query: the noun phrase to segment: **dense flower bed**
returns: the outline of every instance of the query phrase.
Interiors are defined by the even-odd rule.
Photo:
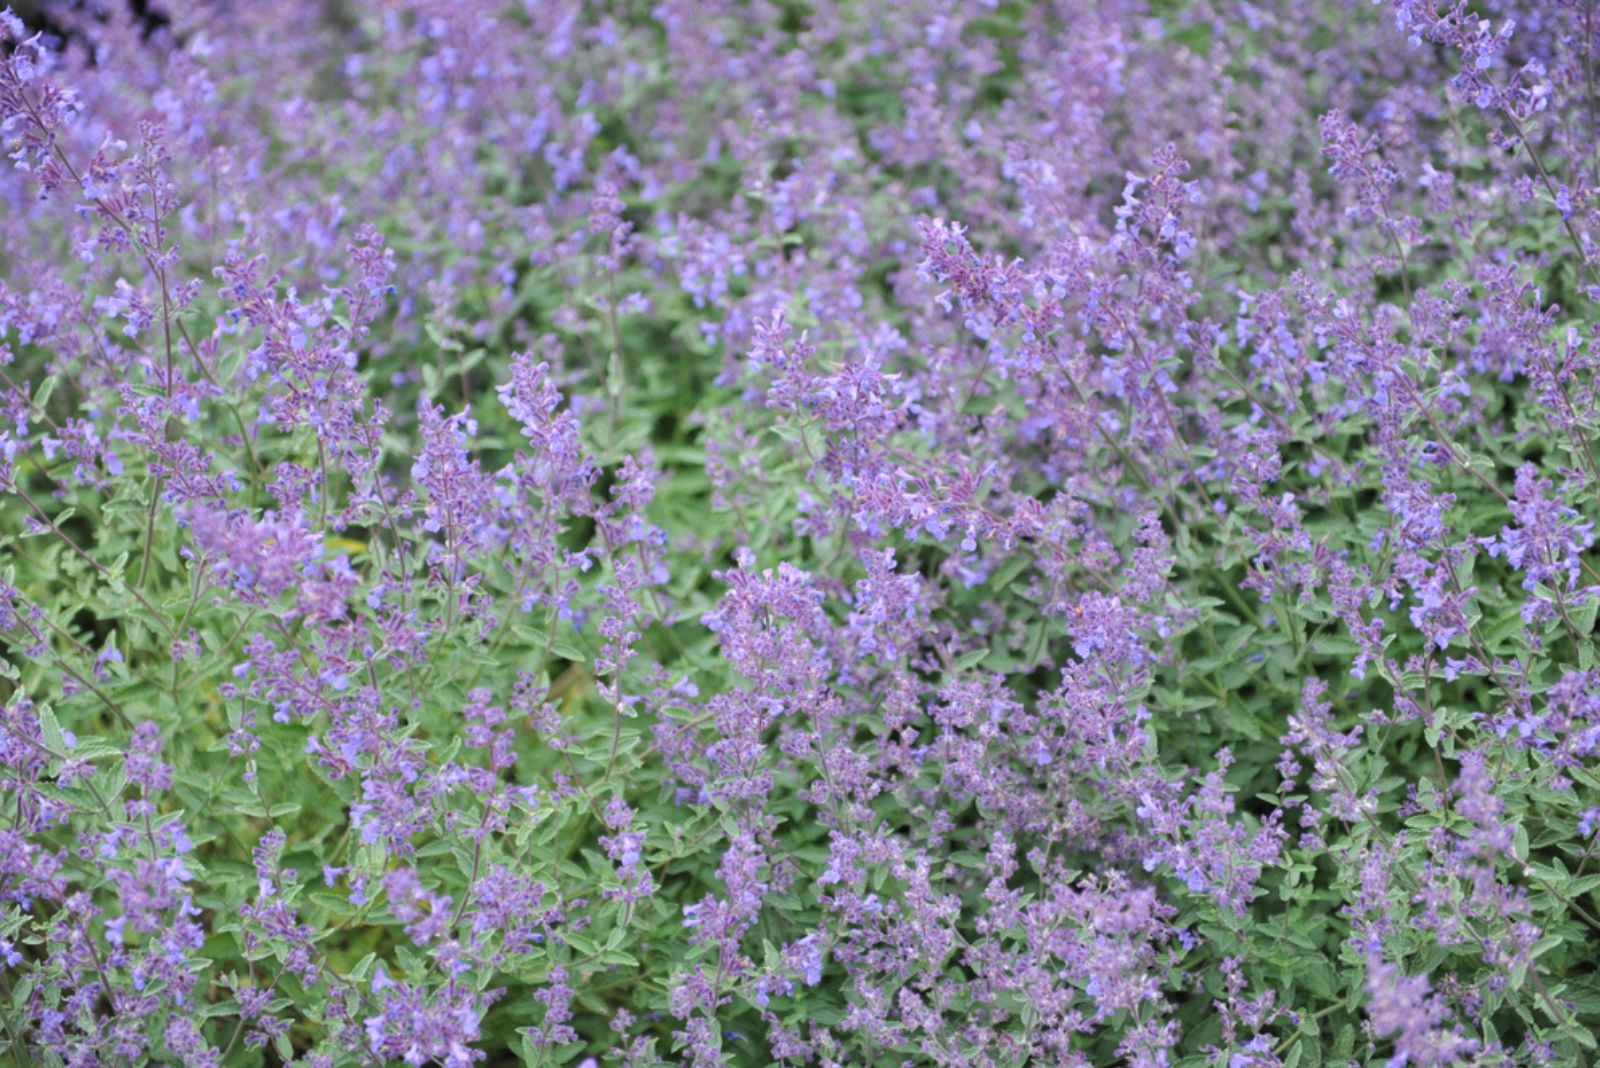
[[[1594,0],[1277,0],[659,0],[276,0],[177,4],[48,3],[0,18],[0,784],[0,1046],[17,1066],[470,1065],[1586,1065],[1600,1024],[1600,561],[1598,96]]]

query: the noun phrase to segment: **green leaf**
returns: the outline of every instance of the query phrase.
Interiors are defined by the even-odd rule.
[[[60,375],[49,375],[42,380],[35,392],[33,399],[34,405],[41,410],[45,409],[60,379]]]
[[[607,366],[605,387],[608,394],[614,399],[620,397],[624,390],[626,382],[625,370],[620,351],[612,350],[609,355]]]
[[[984,588],[991,595],[1000,593],[1035,562],[1032,558],[1024,553],[1018,553],[1005,561],[991,574]]]
[[[989,652],[988,648],[983,648],[970,651],[957,658],[952,665],[951,674],[958,675],[966,672],[980,663],[988,656]]]
[[[51,705],[42,701],[36,708],[43,742],[48,749],[59,755],[67,753],[69,749],[64,735]]]
[[[572,637],[563,634],[556,637],[551,641],[550,646],[552,654],[565,660],[577,663],[588,664],[589,656],[577,643]]]
[[[1600,613],[1600,597],[1589,596],[1582,605],[1573,609],[1570,614],[1574,624],[1581,635],[1590,635],[1594,632],[1597,614]],[[1580,647],[1586,645],[1591,643],[1580,643]]]

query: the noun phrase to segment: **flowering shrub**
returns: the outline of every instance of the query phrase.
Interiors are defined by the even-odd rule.
[[[468,1065],[1587,1065],[1600,1021],[1600,556],[1593,552],[1600,487],[1600,165],[1594,5],[1583,0],[1006,2],[278,0],[259,4],[54,4],[0,18],[0,543],[0,1043],[17,1066]]]

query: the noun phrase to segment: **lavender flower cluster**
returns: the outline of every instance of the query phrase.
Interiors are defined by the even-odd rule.
[[[1600,22],[1594,0],[665,0],[273,0],[269,3],[48,0],[0,15],[0,902],[0,1055],[21,1068],[440,1066],[1055,1066],[1588,1065],[1600,1030],[1600,458]]]

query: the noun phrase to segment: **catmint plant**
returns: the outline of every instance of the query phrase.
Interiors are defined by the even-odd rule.
[[[238,5],[45,1],[0,13],[0,1056],[22,1068],[793,1065],[1084,1066],[1589,1065],[1600,1026],[1600,559],[1598,555],[1600,21],[1582,0],[861,2],[482,0]]]

